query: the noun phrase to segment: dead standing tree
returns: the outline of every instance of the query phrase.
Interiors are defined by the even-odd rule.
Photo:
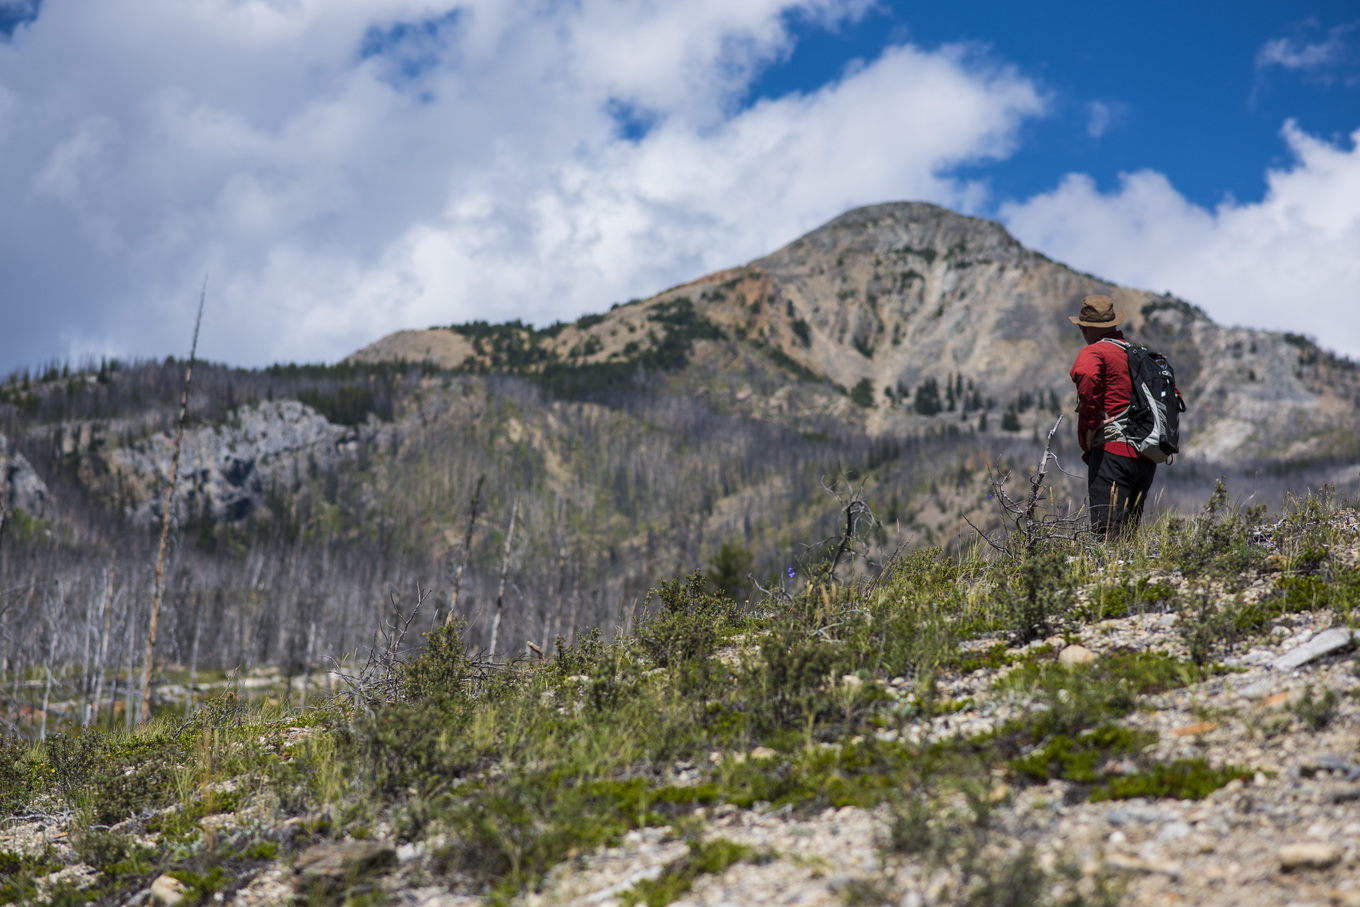
[[[456,612],[463,574],[470,556],[471,544],[478,514],[482,486],[485,480],[485,474],[477,479],[470,502],[467,528],[459,552],[459,560],[453,570],[452,587],[448,612],[445,618],[445,625],[452,625]]]
[[[519,499],[515,498],[506,538],[504,549],[489,648],[489,657],[494,659],[497,648],[498,639],[503,613],[503,600],[511,549],[519,506]]]
[[[1030,491],[1022,502],[1009,496],[1005,486],[1012,473],[999,474],[992,472],[989,465],[989,483],[993,490],[991,495],[1003,512],[1002,527],[1005,534],[1000,540],[977,527],[964,513],[963,518],[988,545],[1012,560],[1021,560],[1043,542],[1057,540],[1076,542],[1081,541],[1086,530],[1084,524],[1085,516],[1084,507],[1068,515],[1036,516],[1039,505],[1044,498],[1046,477],[1049,461],[1057,463],[1057,456],[1051,450],[1053,438],[1062,422],[1061,414],[1047,434],[1042,456],[1035,473],[1029,476]]]
[[[139,722],[144,725],[150,718],[150,683],[157,629],[157,622],[162,601],[165,553],[178,471],[184,428],[187,417],[187,411],[197,344],[206,294],[206,277],[200,298],[182,396],[173,450],[169,482],[163,506],[162,521],[155,572],[153,600],[149,617],[149,625],[142,673],[139,712]]]
[[[798,559],[810,585],[821,585],[825,596],[827,587],[833,590],[840,584],[835,573],[847,558],[851,561],[862,554],[864,533],[873,529],[880,522],[864,497],[864,482],[856,487],[843,470],[832,484],[827,485],[824,475],[818,478],[821,489],[838,501],[837,533],[814,544],[804,544],[804,557]],[[794,594],[783,579],[767,588],[754,573],[748,573],[747,577],[758,591],[772,601],[793,602]],[[843,479],[846,487],[844,493],[839,489]],[[828,560],[820,553],[830,551]],[[789,580],[794,576],[794,570],[790,569]]]

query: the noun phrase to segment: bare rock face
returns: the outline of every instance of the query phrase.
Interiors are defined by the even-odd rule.
[[[306,476],[356,457],[361,443],[361,432],[333,424],[305,404],[292,400],[261,402],[236,409],[228,422],[186,429],[181,450],[176,505],[180,519],[208,510],[218,522],[240,520],[263,508],[271,492],[290,492]],[[104,458],[108,471],[105,487],[117,485],[128,498],[127,506],[135,520],[148,522],[158,517],[173,458],[173,434],[157,433],[131,445],[108,451]]]
[[[26,458],[16,450],[10,450],[6,437],[0,433],[0,505],[10,509],[22,511],[30,516],[43,517],[47,515],[50,498],[47,486],[32,468]]]
[[[806,320],[809,343],[789,343],[792,333],[775,328],[768,337],[790,357],[848,387],[867,377],[883,409],[889,409],[884,388],[914,388],[931,377],[942,386],[951,375],[971,380],[1002,407],[1019,393],[1054,394],[1069,411],[1074,397],[1068,371],[1084,341],[1067,316],[1076,313],[1085,294],[1108,294],[1125,314],[1126,337],[1168,354],[1190,409],[1183,418],[1184,456],[1220,462],[1262,457],[1289,458],[1360,453],[1360,374],[1353,363],[1330,356],[1304,337],[1217,325],[1187,301],[1115,285],[1076,271],[1021,246],[1000,224],[964,216],[924,203],[894,203],[853,210],[750,266],[771,275],[770,307],[777,317]]]

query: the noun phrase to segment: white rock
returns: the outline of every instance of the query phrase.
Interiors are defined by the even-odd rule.
[[[153,900],[167,907],[173,907],[183,901],[187,890],[186,885],[170,876],[162,874],[153,881],[150,889],[150,893]]]
[[[1348,628],[1334,628],[1318,634],[1303,644],[1293,648],[1271,662],[1271,667],[1277,670],[1293,670],[1311,661],[1351,645],[1356,638],[1356,633]]]
[[[1191,832],[1190,826],[1186,823],[1182,821],[1173,821],[1165,824],[1159,831],[1156,837],[1157,841],[1170,841],[1179,840],[1188,837]]]
[[[1096,659],[1095,653],[1083,646],[1074,644],[1068,646],[1061,651],[1058,659],[1060,664],[1069,669],[1079,665],[1085,665],[1093,663]]]
[[[1279,849],[1278,856],[1282,870],[1293,871],[1301,869],[1327,869],[1341,860],[1342,850],[1339,845],[1320,842],[1287,844]]]

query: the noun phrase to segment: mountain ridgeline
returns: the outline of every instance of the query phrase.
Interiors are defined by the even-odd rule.
[[[1220,473],[1264,499],[1306,484],[1360,485],[1360,380],[1355,365],[1298,336],[1217,325],[1186,301],[1116,286],[1023,249],[1001,226],[919,202],[856,209],[766,257],[564,325],[473,324],[394,333],[333,366],[277,366],[261,370],[200,365],[179,469],[169,587],[158,658],[220,666],[302,665],[366,645],[376,625],[428,593],[423,620],[438,620],[454,600],[474,639],[486,640],[499,598],[504,652],[631,624],[659,581],[709,565],[744,596],[769,583],[795,582],[836,532],[848,483],[861,486],[877,518],[865,532],[863,569],[874,569],[901,547],[972,544],[972,523],[999,527],[988,477],[1034,468],[1048,428],[1075,403],[1067,372],[1082,340],[1067,318],[1089,293],[1107,293],[1128,315],[1128,334],[1170,356],[1187,402],[1184,457],[1160,475],[1158,507],[1197,507]],[[34,589],[0,614],[5,666],[79,663],[90,638],[114,638],[110,661],[132,669],[147,612],[151,540],[168,482],[183,363],[170,360],[17,373],[0,387],[0,456],[7,506],[18,513],[0,547],[0,588]],[[1069,418],[1054,442],[1062,470],[1050,471],[1052,507],[1076,509],[1085,491]]]

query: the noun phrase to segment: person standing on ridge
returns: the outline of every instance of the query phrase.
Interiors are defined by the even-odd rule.
[[[1154,478],[1156,463],[1140,454],[1126,438],[1120,417],[1130,408],[1133,390],[1123,332],[1117,329],[1125,314],[1115,310],[1111,298],[1104,295],[1085,296],[1079,315],[1068,318],[1081,329],[1086,342],[1069,373],[1078,391],[1078,438],[1087,467],[1092,531],[1099,539],[1140,523],[1144,504]]]

